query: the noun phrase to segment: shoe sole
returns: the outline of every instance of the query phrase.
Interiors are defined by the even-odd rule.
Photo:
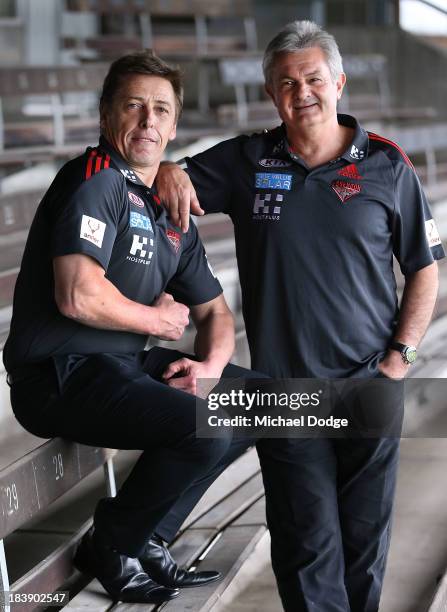
[[[199,584],[193,584],[181,586],[173,587],[176,588],[181,588],[179,589],[188,588],[199,588],[203,586],[207,586],[207,585],[215,582],[222,579],[223,577],[224,576],[220,575]]]
[[[203,587],[222,579],[223,577],[224,576],[220,575],[199,584],[193,584],[172,586],[160,585],[166,588],[188,589],[189,588],[198,588]]]

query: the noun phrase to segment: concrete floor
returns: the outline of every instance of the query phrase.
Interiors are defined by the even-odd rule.
[[[423,612],[427,609],[436,588],[436,578],[447,569],[447,488],[446,483],[447,439],[403,439],[401,447],[401,455],[394,520],[394,526],[380,612]],[[261,550],[265,561],[259,566],[256,577],[225,610],[229,612],[278,612],[282,610],[269,560],[268,545]]]

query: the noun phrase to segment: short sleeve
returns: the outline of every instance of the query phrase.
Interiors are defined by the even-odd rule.
[[[200,204],[206,213],[215,213],[219,212],[230,213],[231,208],[233,179],[235,172],[235,168],[238,168],[240,155],[240,138],[235,138],[223,142],[203,152],[192,157],[187,157],[178,161],[179,165],[188,172],[197,194]]]
[[[195,224],[191,221],[182,252],[175,275],[170,281],[166,289],[167,293],[172,293],[176,300],[190,306],[202,304],[207,302],[215,298],[223,292],[222,288],[213,271],[209,263]]]
[[[418,178],[413,168],[402,161],[398,161],[394,166],[395,174],[395,209],[393,233],[393,252],[400,265],[401,270],[404,275],[411,274],[445,256],[444,250],[428,203]]]
[[[113,170],[105,170],[83,182],[57,206],[53,214],[51,241],[51,253],[53,257],[71,254],[83,254],[91,256],[107,271],[116,235],[123,204],[123,197],[122,178]]]

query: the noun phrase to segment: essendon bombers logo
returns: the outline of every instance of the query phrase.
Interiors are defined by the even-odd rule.
[[[180,247],[181,239],[180,235],[179,233],[175,231],[170,229],[166,229],[166,235],[169,241],[174,248],[176,252],[177,253]]]
[[[335,191],[342,203],[344,203],[352,197],[360,193],[361,189],[361,185],[353,183],[350,183],[346,181],[336,180],[331,183],[332,189]]]

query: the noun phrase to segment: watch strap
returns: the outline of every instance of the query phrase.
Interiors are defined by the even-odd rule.
[[[392,341],[388,347],[399,352],[403,361],[406,365],[410,365],[416,361],[417,355],[417,348],[414,346],[404,344],[396,341]]]
[[[390,345],[390,348],[395,350],[401,353],[409,346],[402,343],[396,341],[392,341]]]

